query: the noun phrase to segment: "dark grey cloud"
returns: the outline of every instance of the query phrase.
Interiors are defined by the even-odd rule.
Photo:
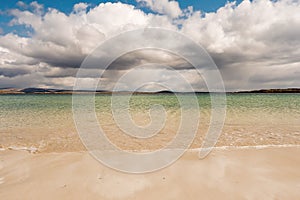
[[[11,78],[14,77],[23,75],[28,74],[32,71],[24,69],[18,68],[0,68],[0,76],[3,76]]]
[[[287,72],[282,70],[281,72],[278,70],[274,73],[274,69],[269,70],[269,74],[270,73],[274,74],[271,76],[268,76],[268,74],[266,71],[266,70],[260,72],[256,72],[254,75],[250,76],[249,81],[255,83],[262,83],[275,82],[280,83],[288,82],[292,81],[297,80],[297,82],[300,82],[300,69],[299,67],[295,69],[288,69],[290,70],[287,74]]]
[[[156,49],[147,49],[143,50],[139,50],[132,52],[130,52],[116,59],[109,67],[109,69],[120,70],[126,70],[141,65],[153,63],[162,64],[173,68],[178,70],[189,69],[193,69],[194,67],[184,59],[178,55],[175,54],[164,50]]]

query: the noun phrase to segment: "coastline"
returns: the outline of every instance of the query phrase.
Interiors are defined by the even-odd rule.
[[[85,149],[76,131],[72,113],[71,95],[49,95],[1,96],[2,100],[0,151],[0,199],[133,199],[199,199],[203,198],[208,199],[299,199],[300,193],[300,156],[299,95],[228,95],[228,107],[226,119],[223,130],[213,151],[203,159],[198,159],[199,151],[210,123],[209,95],[199,95],[199,102],[202,107],[201,116],[193,143],[184,155],[172,165],[156,172],[137,175],[121,173],[104,166],[93,158]],[[137,95],[133,97],[132,119],[139,125],[146,126],[150,121],[146,111],[151,103],[160,102],[167,107],[167,121],[165,127],[153,137],[145,139],[139,139],[123,133],[121,129],[114,122],[109,105],[109,98],[104,95],[100,95],[96,98],[97,116],[100,124],[109,140],[123,150],[138,152],[153,151],[166,146],[176,135],[180,118],[180,113],[172,96],[163,95],[160,99],[158,95],[149,96]],[[108,147],[100,145],[102,151],[110,151]]]
[[[141,91],[121,91],[99,90],[94,91],[88,90],[79,90],[81,91],[75,90],[58,89],[38,88],[25,88],[21,89],[15,88],[0,88],[0,95],[16,95],[37,94],[41,95],[43,94],[47,95],[52,94],[65,94],[69,95],[76,94],[102,94],[109,95],[114,93],[115,94],[140,94],[145,95],[150,94],[148,95],[159,94],[171,94],[175,93],[182,94],[214,94],[214,93],[218,94],[219,92],[200,91],[190,92],[184,92],[172,91],[166,90],[153,92]],[[284,88],[282,89],[276,88],[272,89],[268,89],[250,90],[241,90],[237,91],[225,92],[227,94],[256,94],[254,93],[261,94],[289,94],[287,93],[296,94],[300,94],[300,88]]]
[[[171,166],[155,172],[137,175],[122,173],[106,167],[94,159],[86,152],[69,152],[32,154],[22,151],[5,150],[0,152],[1,157],[0,172],[0,199],[119,199],[192,199],[198,199],[203,197],[213,199],[298,199],[300,195],[300,173],[299,169],[300,163],[300,147],[270,147],[261,149],[215,149],[205,159],[199,160],[197,151],[189,151]]]
[[[300,144],[270,144],[268,145],[254,145],[234,146],[217,146],[211,147],[212,151],[217,150],[217,151],[221,150],[225,151],[236,150],[248,150],[257,149],[255,150],[274,148],[300,148]],[[38,147],[29,146],[31,147],[21,146],[10,146],[6,148],[0,148],[0,152],[3,151],[20,151],[27,152],[33,154],[54,153],[65,153],[80,152],[84,153],[89,151],[85,149],[82,150],[66,151],[53,151],[47,152],[39,151]],[[141,153],[154,151],[158,149],[150,150],[152,149],[146,150],[138,150],[129,149],[124,151],[133,152],[141,152]],[[188,149],[184,151],[187,152],[199,152],[203,149],[205,152],[205,148],[191,148],[191,147]],[[109,150],[101,150],[104,151],[111,151]],[[169,149],[164,149],[167,150],[171,150]]]

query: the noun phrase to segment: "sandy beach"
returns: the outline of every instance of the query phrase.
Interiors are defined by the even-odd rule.
[[[226,149],[222,148],[216,149],[205,159],[199,161],[197,151],[190,151],[172,165],[157,172],[137,175],[122,173],[103,166],[86,152],[37,153],[33,154],[26,151],[4,150],[0,152],[1,157],[0,168],[0,199],[20,199],[24,200],[29,199],[203,199],[299,199],[300,195],[300,149],[297,145],[293,147],[265,147],[260,149],[250,148]]]

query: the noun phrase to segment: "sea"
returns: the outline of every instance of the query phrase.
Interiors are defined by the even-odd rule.
[[[160,93],[156,94],[135,94],[131,96],[126,95],[96,94],[94,98],[94,113],[101,132],[115,145],[122,149],[129,150],[154,150],[163,148],[171,142],[179,134],[191,134],[191,129],[195,132],[189,148],[200,148],[206,138],[211,126],[215,125],[212,112],[221,108],[212,104],[212,98],[210,94],[183,94],[184,105],[176,94]],[[72,94],[19,94],[17,95],[0,95],[0,149],[27,149],[41,152],[84,151],[85,147],[81,140],[76,120],[73,114]],[[300,145],[300,94],[259,94],[252,93],[248,94],[226,94],[226,101],[220,106],[227,109],[223,119],[216,122],[220,128],[220,133],[216,133],[216,147],[236,147],[268,145]],[[90,95],[81,95],[81,99],[90,98]],[[89,124],[89,119],[82,117],[84,123]],[[126,129],[125,125],[133,126],[131,135],[130,128]],[[128,104],[123,106],[124,99],[128,99]],[[195,115],[198,121],[195,125]],[[188,114],[184,113],[188,109]]]

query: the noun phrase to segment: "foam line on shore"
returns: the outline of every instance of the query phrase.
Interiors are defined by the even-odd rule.
[[[300,146],[300,145],[296,144],[288,144],[274,145],[270,144],[272,145],[265,145],[243,146],[220,146],[214,147],[211,149],[216,150],[227,150],[244,149],[258,149],[275,148],[284,148],[288,147],[289,148],[294,147],[299,148]],[[211,148],[206,148],[204,149],[200,148],[196,148],[194,149],[190,149],[187,151],[196,151],[207,150]]]
[[[24,151],[28,151],[30,153],[36,153],[38,150],[38,148],[31,146],[32,147],[17,146],[11,146],[9,147],[5,149],[6,148],[1,148],[0,151],[9,150]]]
[[[258,149],[277,148],[300,148],[300,145],[296,144],[282,144],[280,145],[265,145],[245,146],[221,146],[213,147],[212,150],[236,150],[240,149],[244,150],[251,149]],[[19,151],[26,151],[30,153],[37,153],[39,149],[35,147],[31,146],[32,147],[16,146],[9,146],[11,147],[4,148],[0,148],[0,151],[10,150]],[[209,150],[210,148],[203,149],[201,148],[196,148],[192,149],[188,149],[187,152],[197,152]],[[135,153],[141,152],[143,153],[152,152],[152,150],[139,150],[141,151],[133,150],[125,150],[129,152],[131,151]],[[103,150],[109,152],[112,150]],[[183,150],[181,149],[173,149],[176,150]],[[161,149],[164,150],[169,150],[167,149]]]

